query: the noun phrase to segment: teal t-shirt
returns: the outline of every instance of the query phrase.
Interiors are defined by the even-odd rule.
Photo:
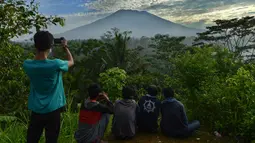
[[[62,78],[62,72],[64,71],[68,71],[68,61],[65,61],[58,59],[51,60],[47,59],[45,60],[25,60],[23,65],[24,69],[30,80],[30,94],[28,100],[28,109],[31,110],[36,113],[48,113],[58,109],[64,106],[65,106],[66,102]]]

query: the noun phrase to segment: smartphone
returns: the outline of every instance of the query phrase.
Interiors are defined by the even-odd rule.
[[[55,38],[54,40],[54,44],[61,44],[62,40],[65,40],[65,38],[63,37],[59,38]]]

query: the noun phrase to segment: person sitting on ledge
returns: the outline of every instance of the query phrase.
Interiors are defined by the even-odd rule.
[[[79,117],[79,122],[78,129],[75,133],[75,138],[78,143],[106,143],[100,139],[104,138],[103,137],[107,127],[109,121],[110,115],[111,114],[113,114],[114,105],[113,104],[109,99],[106,93],[105,93],[101,90],[100,86],[96,84],[93,84],[88,88],[89,98],[82,104]],[[106,101],[106,105],[99,102],[104,101],[102,100]]]
[[[198,121],[194,121],[190,123],[188,123],[188,121],[184,107],[184,105],[179,101],[174,98],[174,91],[171,89],[173,88],[166,88],[162,90],[165,97],[165,99],[162,103],[161,108],[162,119],[160,124],[162,133],[167,136],[169,137],[182,138],[186,138],[192,135],[195,131],[195,130],[199,129],[200,125],[200,122]]]
[[[147,88],[147,94],[144,96],[142,96],[138,103],[140,110],[139,114],[138,115],[138,127],[139,131],[147,132],[152,133],[156,133],[158,130],[158,118],[159,116],[161,103],[157,98],[158,91],[156,86],[154,85],[152,85]]]
[[[116,101],[114,109],[114,115],[112,125],[112,132],[115,138],[121,140],[127,140],[131,139],[135,136],[137,128],[136,119],[137,112],[139,111],[139,108],[137,104],[133,99],[134,98],[136,94],[135,90],[131,87],[124,87],[122,91],[122,93],[123,99],[121,100]]]

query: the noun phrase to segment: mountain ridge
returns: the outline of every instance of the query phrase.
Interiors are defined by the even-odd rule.
[[[86,39],[93,38],[97,39],[101,37],[104,33],[108,31],[112,28],[117,28],[123,31],[132,31],[132,36],[138,38],[144,36],[151,37],[157,34],[168,34],[172,36],[194,36],[198,33],[204,31],[200,29],[190,28],[167,20],[152,14],[145,11],[129,10],[120,10],[104,18],[98,20],[92,23],[78,27],[60,34],[56,34],[55,37],[64,37],[69,40],[80,39]]]

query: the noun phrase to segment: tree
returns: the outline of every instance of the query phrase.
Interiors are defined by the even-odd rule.
[[[103,62],[102,58],[105,57],[105,52],[102,48],[104,43],[100,40],[92,39],[88,39],[90,40],[82,41],[81,47],[80,47],[76,49],[77,53],[80,57],[80,61],[79,59],[77,60],[75,68],[83,72],[83,79],[88,79],[97,80],[99,74],[105,70],[104,62]],[[76,60],[78,58],[77,56]]]
[[[131,32],[129,31],[120,32],[120,30],[116,28],[113,28],[112,31],[109,31],[102,36],[102,40],[104,43],[104,47],[103,45],[102,49],[105,53],[105,56],[101,58],[106,68],[118,67],[123,69],[129,73],[137,72],[141,72],[145,69],[146,65],[143,60],[144,59],[140,56],[140,52],[144,49],[140,47],[131,48],[127,46],[129,39],[130,41],[130,36]]]
[[[112,31],[109,31],[103,35],[102,39],[105,43],[106,48],[109,54],[109,59],[110,59],[113,66],[119,67],[123,67],[127,59],[127,42],[129,41],[131,32],[130,31],[126,31],[122,33],[117,28],[113,28]]]
[[[164,60],[168,59],[172,57],[175,57],[178,53],[186,51],[185,50],[186,46],[182,43],[185,38],[186,37],[171,37],[168,35],[162,35],[158,34],[153,37],[152,40],[152,44],[150,44],[150,48],[153,48],[155,51],[157,55],[157,58],[160,59]]]
[[[225,47],[227,47],[230,51],[235,53],[235,57],[238,58],[242,56],[247,52],[248,52],[252,53],[247,57],[254,58],[255,58],[254,54],[255,44],[255,17],[253,16],[249,16],[238,19],[238,18],[227,20],[216,20],[215,23],[217,25],[213,26],[207,27],[207,31],[200,33],[198,33],[198,36],[195,40],[195,44],[199,44],[198,45],[206,43],[222,45]]]
[[[3,41],[8,40],[15,37],[22,36],[20,35],[31,33],[33,28],[35,28],[37,32],[38,31],[42,28],[47,28],[47,25],[52,24],[56,24],[54,25],[60,24],[62,27],[64,24],[64,19],[59,17],[54,16],[50,16],[48,17],[43,15],[38,12],[38,8],[39,4],[36,4],[34,0],[31,0],[29,4],[24,0],[8,0],[3,3],[0,3],[0,41]]]
[[[22,67],[23,62],[27,57],[31,57],[33,55],[24,55],[24,49],[16,45],[8,43],[7,42],[3,43],[0,42],[0,78],[0,92],[1,90],[0,97],[0,114],[5,113],[10,113],[13,111],[19,110],[23,110],[26,105],[27,96],[29,93],[29,82],[27,77],[26,76]]]
[[[168,63],[170,59],[173,59],[178,55],[185,52],[187,50],[187,46],[182,43],[185,38],[186,37],[171,37],[168,35],[162,35],[158,34],[150,40],[153,42],[148,46],[152,49],[153,49],[154,55],[150,56],[149,61],[153,66],[155,70],[160,72],[163,73],[168,73],[171,71],[172,65]]]

